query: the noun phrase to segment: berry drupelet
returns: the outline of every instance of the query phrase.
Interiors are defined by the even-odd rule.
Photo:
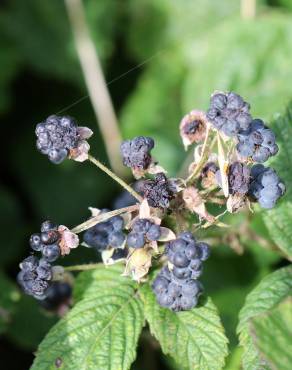
[[[227,136],[231,137],[235,136],[242,130],[247,130],[251,124],[252,118],[249,111],[250,107],[248,103],[244,101],[242,97],[232,92],[225,93],[219,92],[212,95],[210,103],[210,107],[207,113],[207,118],[212,125],[218,130],[220,130]]]
[[[61,236],[58,230],[58,226],[54,224],[49,221],[45,221],[41,226],[41,233],[32,234],[30,238],[30,246],[34,251],[38,251],[42,253],[42,257],[49,262],[53,262],[58,259],[61,253],[59,245],[60,240]]]
[[[109,247],[117,248],[122,247],[126,237],[122,230],[123,230],[124,226],[124,219],[120,216],[115,216],[104,222],[99,223],[87,230],[84,234],[83,239],[87,246],[94,248],[100,252],[107,249]]]
[[[249,195],[251,199],[258,202],[262,208],[265,208],[269,209],[274,207],[277,201],[285,192],[285,186],[284,184],[273,169],[269,167],[265,167],[259,164],[252,167],[251,172],[251,181],[249,191]]]
[[[128,234],[127,239],[127,245],[132,248],[142,248],[147,242],[156,241],[158,240],[161,235],[161,233],[160,226],[155,224],[155,223],[147,219],[140,219],[136,220],[132,227],[132,231]]]
[[[263,121],[259,119],[254,119],[251,123],[250,129],[240,132],[238,136],[238,143],[236,147],[237,151],[241,157],[246,158],[251,158],[255,162],[261,163],[266,161],[272,156],[278,153],[278,147],[275,141],[275,136],[272,130],[266,127]]]
[[[152,159],[150,152],[154,146],[154,142],[153,138],[140,136],[134,138],[130,140],[123,141],[120,148],[121,153],[123,162],[124,165],[133,169],[140,170],[146,170],[150,166]]]

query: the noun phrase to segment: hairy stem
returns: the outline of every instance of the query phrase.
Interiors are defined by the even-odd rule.
[[[111,166],[117,174],[124,175],[126,173],[121,161],[118,148],[120,147],[121,137],[117,120],[111,99],[103,73],[99,58],[93,41],[90,34],[87,23],[82,0],[65,0],[67,10],[73,33],[76,48],[91,102],[93,107],[106,148],[107,153]]]
[[[118,176],[109,169],[98,160],[91,155],[88,155],[88,160],[98,167],[99,168],[108,175],[115,181],[118,183],[135,198],[140,202],[142,202],[143,198],[130,186]]]
[[[122,214],[122,213],[138,211],[139,205],[134,205],[132,206],[122,208],[109,212],[103,213],[91,218],[72,229],[71,232],[77,234],[86,230],[92,227],[101,222],[103,222],[114,216]]]

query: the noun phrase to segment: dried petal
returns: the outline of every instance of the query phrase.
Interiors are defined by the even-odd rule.
[[[195,142],[199,142],[204,140],[206,134],[207,120],[205,113],[201,111],[193,110],[182,118],[180,125],[180,133],[185,149],[187,149],[189,145],[193,144]]]
[[[90,138],[93,134],[93,131],[87,127],[79,127],[78,126],[77,131],[81,139],[85,140]]]
[[[61,236],[61,239],[59,243],[60,248],[61,252],[61,255],[64,255],[69,254],[71,249],[77,248],[79,244],[79,240],[78,236],[69,230],[66,226],[62,225],[60,225],[58,229],[59,232]]]
[[[71,150],[70,149],[70,153],[69,157],[74,160],[79,162],[83,162],[88,159],[88,153],[90,149],[90,146],[87,141],[83,140],[81,141],[80,141],[77,147]]]
[[[124,272],[123,275],[131,275],[134,281],[140,281],[148,272],[151,266],[151,260],[152,256],[151,249],[142,248],[140,249],[136,249],[132,251],[131,252],[127,260],[127,264]]]

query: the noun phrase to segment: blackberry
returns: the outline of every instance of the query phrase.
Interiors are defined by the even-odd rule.
[[[184,116],[180,123],[180,135],[182,139],[183,143],[186,148],[195,142],[199,142],[203,140],[205,136],[206,132],[206,128],[207,122],[206,116],[204,112],[194,110]]]
[[[157,276],[152,285],[152,288],[156,296],[158,303],[163,307],[170,309],[174,311],[182,311],[189,310],[196,306],[198,303],[199,296],[202,294],[202,285],[198,281],[191,279],[183,280],[179,282],[176,280],[174,280],[174,276],[168,267],[164,267]]]
[[[53,262],[57,260],[59,258],[60,254],[60,247],[56,244],[45,245],[42,251],[43,258],[47,260],[49,262]]]
[[[132,248],[142,248],[145,244],[145,238],[143,233],[140,233],[133,231],[129,233],[127,237],[127,245]]]
[[[208,244],[201,242],[197,242],[190,232],[182,232],[175,240],[171,241],[166,244],[165,253],[169,261],[173,265],[171,269],[167,266],[162,269],[154,281],[152,287],[158,302],[161,306],[166,307],[174,311],[190,310],[198,304],[198,299],[203,289],[201,283],[196,280],[202,273],[202,262],[209,258],[210,250]]]
[[[124,165],[133,169],[146,170],[149,166],[152,160],[150,152],[154,146],[154,142],[153,138],[140,136],[134,138],[130,140],[123,141],[120,148],[123,162]]]
[[[58,229],[58,226],[54,224],[50,221],[44,221],[41,226],[41,233],[32,234],[30,238],[30,245],[33,250],[42,252],[42,255],[45,260],[52,262],[56,260],[60,256],[61,252],[60,248],[58,244],[61,238],[61,236],[57,229]]]
[[[45,309],[49,311],[54,311],[58,310],[58,308],[64,304],[68,304],[69,300],[71,299],[72,293],[72,289],[71,285],[66,282],[60,282],[56,281],[51,284],[47,290],[45,299],[44,299],[40,301],[40,305]]]
[[[114,216],[108,220],[97,224],[89,229],[84,233],[83,239],[87,246],[95,249],[101,252],[101,251],[105,250],[109,247],[118,248],[122,246],[124,242],[125,238],[123,231],[124,225],[124,219],[120,216]],[[106,212],[108,210],[102,210],[102,213]]]
[[[148,180],[144,182],[143,187],[143,192],[144,196],[148,201],[149,205],[152,207],[164,209],[169,207],[170,203],[170,200],[174,198],[174,194],[173,190],[170,185],[166,176],[162,173],[158,173],[158,174],[154,176],[154,180]]]
[[[207,113],[207,118],[211,123],[217,130],[221,130],[225,135],[232,137],[237,135],[240,131],[249,129],[250,123],[251,125],[252,118],[249,112],[250,108],[249,104],[244,101],[242,97],[232,92],[226,93],[216,93],[212,95],[210,102],[210,107]]]
[[[36,251],[41,251],[43,247],[43,245],[41,239],[41,234],[32,234],[29,241],[31,248]]]
[[[160,238],[161,232],[160,226],[156,224],[148,219],[137,219],[132,226],[132,230],[128,235],[127,240],[127,244],[129,247],[136,248],[142,248],[145,244],[147,242],[156,241]]]
[[[37,149],[43,154],[47,155],[50,161],[56,164],[61,163],[69,154],[71,150],[77,147],[80,140],[80,137],[78,131],[78,127],[74,119],[70,117],[52,115],[48,117],[45,121],[38,124],[35,131],[37,138]]]
[[[241,157],[247,158],[251,158],[253,161],[261,163],[267,160],[278,152],[278,147],[275,141],[275,137],[274,133],[270,129],[266,127],[263,121],[259,119],[254,119],[251,123],[250,129],[240,132],[238,136],[238,143],[236,147],[237,151]]]
[[[273,169],[269,167],[265,167],[259,164],[252,167],[251,172],[251,180],[249,189],[249,193],[250,199],[258,202],[262,208],[270,209],[274,207],[276,202],[285,192],[285,186],[284,184]]]
[[[43,299],[46,297],[46,293],[51,283],[52,275],[52,269],[50,264],[46,261],[42,259],[40,260],[34,256],[30,256],[23,261],[20,265],[21,270],[18,274],[17,278],[18,282],[26,294],[30,295],[38,299]]]
[[[250,169],[245,165],[239,162],[234,162],[229,166],[228,171],[228,173],[229,193],[232,194],[238,193],[243,195],[247,193],[249,188],[250,176]]]

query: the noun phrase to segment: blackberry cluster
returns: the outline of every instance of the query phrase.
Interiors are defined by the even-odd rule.
[[[132,231],[128,234],[127,239],[127,243],[128,247],[135,248],[142,248],[146,243],[147,242],[153,241],[157,241],[159,238],[161,234],[161,230],[159,225],[157,225],[148,219],[137,219],[139,220],[135,221],[132,227]]]
[[[220,92],[212,95],[210,103],[210,107],[207,113],[207,118],[212,124],[215,128],[222,131],[226,135],[230,137],[236,136],[240,131],[248,129],[252,120],[250,113],[250,107],[248,103],[244,101],[242,97],[232,92],[224,93]]]
[[[61,163],[68,155],[71,149],[76,148],[80,139],[78,132],[78,127],[74,119],[70,117],[66,117],[53,115],[48,117],[45,121],[38,124],[35,131],[37,138],[37,149],[42,153],[48,156],[49,160],[54,163],[57,164]]]
[[[210,250],[208,244],[201,242],[197,242],[190,232],[184,232],[179,235],[177,239],[167,243],[165,251],[169,261],[173,266],[172,270],[167,266],[162,269],[154,281],[152,286],[158,302],[161,306],[166,307],[174,311],[190,310],[198,304],[199,297],[202,292],[202,284],[197,280],[202,273],[202,263],[210,256]]]
[[[95,249],[100,252],[107,249],[109,247],[118,248],[122,246],[125,240],[125,234],[123,233],[124,223],[124,219],[120,216],[115,216],[104,222],[99,223],[87,230],[84,234],[83,239],[86,244],[90,247]],[[104,210],[101,212],[105,212],[108,210]]]
[[[278,176],[276,172],[272,168],[268,167],[259,164],[252,167],[251,172],[251,181],[249,190],[249,194],[252,200],[258,201],[261,207],[269,209],[274,207],[276,202],[285,192],[285,185]]]
[[[51,263],[55,261],[59,257],[61,252],[58,244],[61,238],[61,236],[58,230],[58,226],[49,221],[44,221],[41,226],[41,232],[39,233],[32,234],[30,238],[30,245],[33,250],[41,252],[43,259]]]
[[[255,119],[251,122],[250,129],[240,132],[238,136],[238,143],[236,148],[241,157],[250,158],[254,161],[261,163],[267,160],[278,152],[278,147],[275,141],[275,136],[272,130],[266,127],[263,121],[259,119]]]
[[[39,259],[34,256],[28,256],[20,265],[21,270],[18,274],[17,278],[18,282],[26,294],[30,295],[37,299],[41,300],[45,298],[52,279],[52,268],[49,262],[44,259]]]
[[[154,180],[148,180],[144,182],[142,189],[143,195],[147,199],[150,206],[163,209],[168,208],[170,204],[170,200],[174,198],[174,191],[171,186],[167,178],[164,173],[159,173],[154,176]]]
[[[45,309],[49,311],[54,311],[58,310],[58,308],[64,304],[68,304],[71,298],[72,294],[72,289],[71,285],[66,282],[56,281],[51,284],[47,290],[46,293],[45,299],[44,299],[40,301],[40,305]]]
[[[124,165],[133,169],[146,170],[149,166],[152,160],[150,152],[154,147],[154,142],[153,138],[140,136],[134,138],[130,140],[123,141],[120,148],[123,162]]]

